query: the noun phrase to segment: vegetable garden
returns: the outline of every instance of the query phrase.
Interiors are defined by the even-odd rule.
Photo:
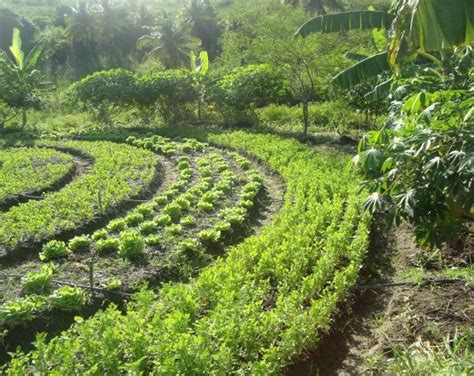
[[[22,325],[49,310],[75,310],[88,303],[90,291],[97,297],[136,291],[141,283],[174,282],[165,285],[156,293],[144,290],[127,303],[126,316],[113,304],[90,320],[75,323],[67,334],[59,336],[46,346],[38,342],[32,354],[14,357],[11,372],[22,369],[65,372],[93,370],[99,373],[146,370],[168,373],[204,372],[208,369],[227,372],[276,372],[288,364],[294,355],[317,343],[318,335],[312,328],[327,329],[334,310],[356,279],[367,247],[369,217],[363,214],[355,180],[339,171],[348,161],[331,151],[316,152],[293,141],[277,137],[235,132],[226,134],[197,134],[210,142],[251,153],[270,166],[265,167],[237,152],[191,139],[173,140],[157,135],[145,138],[130,136],[126,140],[131,146],[107,142],[81,141],[65,142],[63,147],[75,148],[94,157],[94,166],[89,174],[54,193],[47,193],[44,200],[20,204],[2,215],[27,214],[31,207],[55,199],[73,186],[77,196],[81,180],[94,177],[100,163],[114,163],[119,177],[136,183],[135,190],[124,189],[110,172],[108,186],[103,181],[102,212],[91,182],[82,192],[81,204],[92,210],[74,220],[66,210],[50,216],[51,232],[35,232],[36,256],[24,261],[10,261],[2,270],[9,280],[2,283],[4,300],[0,317],[3,327]],[[224,253],[223,245],[238,242],[251,228],[252,219],[262,207],[263,190],[276,185],[274,174],[281,174],[286,186],[283,207],[272,223]],[[137,205],[125,211],[117,209],[123,201],[150,187],[157,171],[164,173],[162,185],[145,200],[136,199]],[[10,236],[10,253],[19,252],[12,247],[30,241],[26,235]],[[104,224],[93,232],[78,231],[86,221]],[[120,166],[120,148],[125,148],[127,170]],[[79,287],[57,287],[53,281],[68,281]],[[68,240],[47,240],[63,233],[72,234]],[[105,343],[121,343],[112,353]],[[104,322],[114,330],[103,332]],[[68,223],[78,226],[72,233]],[[87,289],[92,276],[93,290]],[[32,359],[43,359],[45,363],[40,364]]]
[[[4,0],[0,9],[0,375],[195,375],[392,374],[472,374],[472,301],[473,197],[473,151],[474,5],[465,0],[321,0],[138,0],[134,1]]]

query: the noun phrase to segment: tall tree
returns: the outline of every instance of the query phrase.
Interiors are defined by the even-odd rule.
[[[340,0],[280,0],[283,4],[295,6],[301,6],[307,11],[313,13],[317,15],[322,15],[327,14],[328,9],[342,11],[340,10],[344,10],[344,6]]]
[[[159,59],[167,69],[173,69],[190,66],[190,53],[196,48],[199,43],[190,33],[191,25],[187,22],[181,22],[176,19],[166,15],[160,21],[159,25],[150,29],[150,33],[138,39],[137,45],[139,49],[143,49],[147,50],[147,57],[154,57]]]
[[[212,59],[216,57],[219,52],[219,39],[222,34],[214,9],[208,0],[190,0],[186,6],[184,12],[184,17],[191,25],[191,34],[201,40],[203,49],[208,52],[210,58]]]
[[[82,1],[75,7],[70,7],[70,11],[66,20],[68,34],[72,43],[72,57],[74,73],[74,79],[79,79],[95,71],[100,68],[100,63],[98,51],[99,39],[99,34],[97,22],[96,13],[101,12],[102,8],[95,6],[90,6]]]

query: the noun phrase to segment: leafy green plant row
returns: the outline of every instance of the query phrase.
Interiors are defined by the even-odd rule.
[[[248,217],[247,209],[251,208],[262,185],[260,175],[250,168],[252,162],[236,153],[230,153],[235,165],[247,172],[239,177],[234,173],[225,158],[218,153],[209,150],[207,154],[195,159],[201,176],[193,186],[189,187],[193,176],[190,156],[179,156],[175,161],[181,177],[169,189],[157,195],[149,202],[140,205],[123,217],[111,220],[104,229],[98,230],[91,235],[82,235],[72,238],[67,246],[63,241],[53,240],[44,245],[40,257],[44,262],[68,257],[72,252],[76,255],[75,262],[80,262],[81,255],[87,252],[94,252],[97,263],[95,267],[102,274],[107,271],[101,267],[100,259],[118,256],[125,259],[135,259],[144,257],[153,263],[156,256],[163,260],[163,255],[155,254],[157,250],[168,253],[163,263],[174,269],[189,270],[187,257],[197,258],[206,252],[206,248],[221,243],[224,236],[243,223]],[[21,293],[29,297],[10,300],[1,306],[0,326],[16,326],[34,318],[38,313],[57,306],[48,305],[44,295],[51,291],[51,281],[54,273],[56,279],[65,280],[61,272],[63,265],[58,268],[46,263],[34,271],[30,271],[23,279],[21,285]],[[236,186],[241,185],[240,199],[233,208],[223,208],[215,214],[201,208],[197,203],[208,203],[214,212],[222,206],[221,199],[232,196]],[[118,280],[118,288],[123,284],[116,278],[100,284],[108,287]],[[8,270],[9,273],[18,274],[15,270]],[[171,146],[182,148],[170,142]]]
[[[42,201],[29,201],[14,207],[8,211],[0,214],[0,251],[13,252],[18,247],[27,242],[39,242],[52,237],[64,231],[74,230],[79,226],[84,225],[104,214],[108,213],[129,197],[135,196],[151,182],[156,172],[158,161],[153,153],[126,145],[121,145],[107,142],[61,141],[60,146],[73,149],[88,155],[93,158],[95,162],[91,172],[74,181],[59,191],[45,194]]]
[[[47,343],[43,337],[38,339],[35,350],[26,355],[18,354],[10,365],[10,374],[50,373],[55,372],[59,374],[92,372],[99,374],[139,373],[174,374],[279,374],[296,355],[317,344],[321,331],[328,330],[337,305],[357,279],[367,249],[369,216],[363,212],[356,179],[343,172],[348,159],[328,150],[315,151],[294,141],[273,136],[237,132],[226,134],[200,135],[211,141],[244,149],[265,160],[283,175],[287,185],[284,207],[273,222],[257,235],[230,249],[228,255],[202,271],[199,277],[187,284],[167,284],[157,293],[147,290],[137,294],[124,315],[113,306],[87,320],[80,320],[67,331]]]
[[[52,149],[42,148],[22,148],[9,148],[0,150],[0,204],[6,200],[17,198],[20,195],[38,191],[54,185],[59,180],[72,171],[73,167],[73,157],[67,154]]]

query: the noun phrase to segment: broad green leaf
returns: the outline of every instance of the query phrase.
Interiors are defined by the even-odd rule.
[[[190,59],[191,71],[193,72],[197,71],[196,55],[195,55],[194,51],[191,51],[190,54]]]
[[[332,79],[333,83],[342,88],[349,88],[362,82],[368,78],[374,77],[390,69],[390,66],[387,59],[387,52],[383,52],[369,57],[355,64],[341,72]]]
[[[355,60],[357,61],[361,61],[369,57],[368,55],[365,55],[352,52],[347,52],[344,56],[349,59]]]
[[[198,69],[201,74],[206,75],[208,71],[209,67],[209,59],[207,51],[201,51],[200,55],[199,56],[200,61],[200,65]]]
[[[305,37],[310,34],[315,33],[329,33],[347,30],[362,29],[360,30],[369,29],[391,28],[390,27],[394,18],[392,14],[380,11],[375,11],[366,10],[362,11],[351,11],[318,16],[308,21],[299,28],[296,34]]]
[[[12,41],[12,45],[10,46],[10,50],[15,60],[17,67],[21,70],[25,69],[24,68],[24,53],[22,50],[22,43],[20,34],[20,30],[14,27],[13,32]]]
[[[28,54],[25,61],[26,61],[26,65],[30,67],[34,67],[37,63],[41,56],[44,50],[46,43],[45,45],[45,40],[40,40],[31,50]]]
[[[390,91],[393,80],[392,78],[389,79],[375,86],[375,88],[371,91],[366,94],[365,93],[365,98],[371,101],[376,101],[381,100],[387,97],[390,93]]]

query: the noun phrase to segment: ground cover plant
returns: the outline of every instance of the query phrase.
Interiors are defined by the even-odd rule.
[[[178,179],[158,189],[149,200],[135,200],[135,209],[118,214],[100,229],[74,237],[67,241],[52,240],[44,244],[38,258],[24,263],[8,264],[1,268],[6,277],[0,289],[1,302],[0,327],[9,328],[24,325],[51,310],[79,310],[91,300],[82,298],[84,288],[104,289],[105,299],[108,290],[117,293],[134,291],[144,282],[154,285],[164,281],[186,281],[223,252],[225,244],[238,240],[250,230],[250,217],[261,199],[264,179],[248,159],[234,152],[225,152],[192,139],[177,142],[158,136],[142,139],[130,137],[126,141],[140,148],[146,148],[168,156],[162,163],[170,163],[168,174]],[[65,290],[68,294],[76,291],[78,304],[61,306],[54,288],[57,280],[70,284],[82,286],[79,290]],[[20,286],[17,282],[20,275],[26,275]],[[92,272],[88,267],[92,256],[94,260]],[[18,309],[29,314],[18,315]],[[207,204],[205,210],[201,204]]]
[[[114,209],[122,200],[139,194],[154,178],[157,168],[157,159],[152,153],[136,149],[126,145],[119,145],[107,142],[99,142],[93,143],[77,141],[69,141],[61,144],[61,147],[74,150],[81,154],[93,164],[91,173],[78,178],[59,191],[46,193],[42,200],[31,200],[16,206],[6,212],[0,213],[0,221],[3,225],[0,229],[0,250],[3,255],[13,253],[25,243],[38,243],[52,237],[62,231],[72,230]]]
[[[66,175],[72,172],[73,166],[73,156],[52,149],[26,148],[7,148],[0,151],[0,204],[5,201],[14,199],[23,194],[32,194],[53,186]]]
[[[146,290],[137,295],[124,316],[113,306],[89,320],[81,320],[66,333],[46,345],[40,338],[36,350],[29,355],[17,357],[12,364],[11,373],[37,370],[62,372],[94,370],[98,372],[153,371],[161,373],[215,372],[278,372],[306,347],[316,343],[319,335],[313,328],[327,329],[336,305],[345,295],[349,286],[355,282],[367,247],[369,217],[363,214],[355,180],[333,167],[346,165],[347,159],[325,151],[315,152],[297,142],[277,137],[237,133],[210,137],[212,141],[244,149],[267,161],[282,174],[288,184],[284,207],[273,223],[257,235],[230,249],[226,258],[219,259],[188,284],[166,285],[156,294]],[[226,210],[224,216],[231,222],[238,219],[238,211]],[[202,240],[215,241],[218,231],[200,236]],[[194,246],[195,242],[187,242],[185,249]],[[250,185],[244,192],[249,193],[255,189]],[[115,344],[112,350],[105,342]],[[314,244],[315,233],[320,240]],[[207,170],[202,162],[202,172]],[[192,351],[197,345],[200,351]]]

